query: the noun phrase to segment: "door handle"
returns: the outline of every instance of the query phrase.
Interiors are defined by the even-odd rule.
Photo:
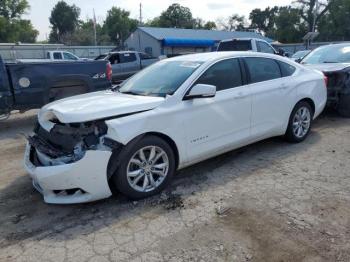
[[[288,87],[288,85],[286,84],[281,84],[280,87],[282,89],[287,89]]]
[[[248,96],[247,94],[241,92],[239,93],[235,96],[233,97],[236,99],[242,99]]]

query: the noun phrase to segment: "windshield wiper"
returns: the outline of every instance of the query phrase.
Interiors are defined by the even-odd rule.
[[[323,63],[339,63],[336,61],[323,61]]]
[[[131,91],[123,91],[125,92],[119,91],[120,93],[125,94],[137,95],[142,96],[143,94],[138,93]]]
[[[119,90],[121,86],[119,85],[116,85],[112,86],[108,89],[114,92]]]

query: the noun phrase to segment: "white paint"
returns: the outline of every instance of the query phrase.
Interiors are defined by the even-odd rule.
[[[312,99],[315,104],[314,119],[321,113],[325,106],[327,99],[327,91],[322,73],[302,66],[288,59],[268,54],[248,52],[218,52],[177,57],[172,60],[185,61],[200,61],[204,62],[179,88],[173,95],[165,98],[125,95],[107,91],[78,96],[55,102],[44,107],[39,114],[40,125],[46,125],[54,115],[61,121],[65,123],[74,122],[81,122],[150,109],[152,110],[106,121],[108,132],[106,136],[125,145],[138,136],[150,132],[156,132],[170,137],[176,144],[179,154],[179,169],[217,155],[266,138],[285,134],[290,115],[295,105],[304,98]],[[215,97],[189,100],[182,100],[194,82],[208,67],[221,60],[235,57],[263,57],[276,59],[292,65],[298,69],[292,76],[284,78],[218,91]],[[89,153],[82,160],[70,165],[55,167],[31,168],[26,154],[26,168],[34,177],[46,177],[45,186],[52,189],[56,185],[66,186],[78,184],[83,188],[92,186],[89,181],[93,178],[104,179],[103,185],[95,184],[94,188],[99,194],[91,196],[94,200],[107,196],[111,193],[105,186],[107,182],[106,168],[110,155],[93,151]],[[53,180],[49,179],[53,173],[57,177]],[[75,203],[81,199],[69,199]],[[46,196],[45,201],[51,201]]]

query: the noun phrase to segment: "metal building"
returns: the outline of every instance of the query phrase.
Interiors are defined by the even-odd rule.
[[[221,40],[233,38],[258,38],[263,39],[269,42],[273,42],[273,40],[265,37],[260,34],[253,32],[234,31],[202,30],[189,29],[167,28],[145,27],[138,27],[135,32],[132,33],[125,42],[126,48],[129,50],[134,50],[147,53],[156,57],[162,55],[171,55],[184,54],[198,52],[206,52],[215,50],[218,44]]]

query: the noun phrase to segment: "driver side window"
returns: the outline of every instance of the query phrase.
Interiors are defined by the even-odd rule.
[[[195,84],[205,84],[212,85],[216,86],[218,92],[219,91],[232,88],[237,87],[242,85],[242,78],[240,64],[238,59],[229,59],[220,61],[213,65],[202,74]]]

